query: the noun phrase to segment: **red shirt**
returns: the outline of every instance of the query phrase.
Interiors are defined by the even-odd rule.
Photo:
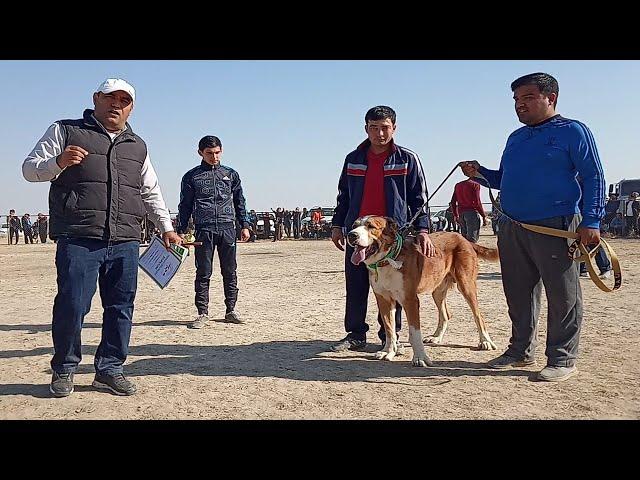
[[[321,223],[320,222],[323,217],[321,213],[321,211],[314,211],[311,215],[311,222],[315,224]]]
[[[483,218],[485,214],[480,198],[480,186],[478,183],[471,180],[467,180],[455,184],[454,193],[451,201],[452,211],[455,217],[458,218],[462,212],[476,210]]]
[[[367,168],[364,181],[364,186],[359,216],[370,215],[375,215],[386,216],[386,209],[384,189],[384,162],[389,157],[390,149],[378,154],[373,153],[371,147],[367,153]]]

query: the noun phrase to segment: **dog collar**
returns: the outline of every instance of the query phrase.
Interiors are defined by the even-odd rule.
[[[395,260],[398,256],[402,248],[404,239],[398,232],[395,239],[394,245],[384,257],[380,260],[372,264],[366,264],[367,268],[375,272],[375,280],[378,281],[378,268],[383,267],[389,265],[389,260]]]

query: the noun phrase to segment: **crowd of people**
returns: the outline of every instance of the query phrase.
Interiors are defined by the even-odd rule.
[[[8,244],[13,245],[19,243],[20,232],[24,235],[24,244],[46,243],[48,235],[48,216],[38,212],[36,219],[32,221],[29,213],[26,213],[21,217],[16,216],[14,209],[11,209],[7,217],[8,233]]]

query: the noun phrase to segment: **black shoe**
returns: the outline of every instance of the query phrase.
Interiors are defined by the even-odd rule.
[[[96,373],[94,380],[92,384],[96,388],[110,391],[118,395],[133,395],[136,391],[135,385],[124,377],[123,373],[112,375]]]
[[[53,374],[50,386],[50,391],[54,396],[59,398],[68,396],[74,391],[73,378],[74,373],[58,373],[54,371]]]
[[[359,340],[347,335],[344,339],[332,346],[330,350],[334,352],[340,352],[348,350],[356,351],[360,351],[365,349],[367,344],[366,340]]]

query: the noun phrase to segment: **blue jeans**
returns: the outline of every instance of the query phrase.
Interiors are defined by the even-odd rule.
[[[129,241],[115,243],[99,240],[76,238],[60,238],[57,243],[56,260],[58,292],[54,300],[52,330],[54,354],[51,364],[52,369],[60,374],[74,372],[81,360],[81,331],[85,315],[90,311],[91,303],[98,282],[103,308],[103,317],[101,341],[96,351],[94,364],[96,372],[113,375],[122,372],[122,366],[126,359],[128,352],[137,283],[139,248],[139,241]]]

